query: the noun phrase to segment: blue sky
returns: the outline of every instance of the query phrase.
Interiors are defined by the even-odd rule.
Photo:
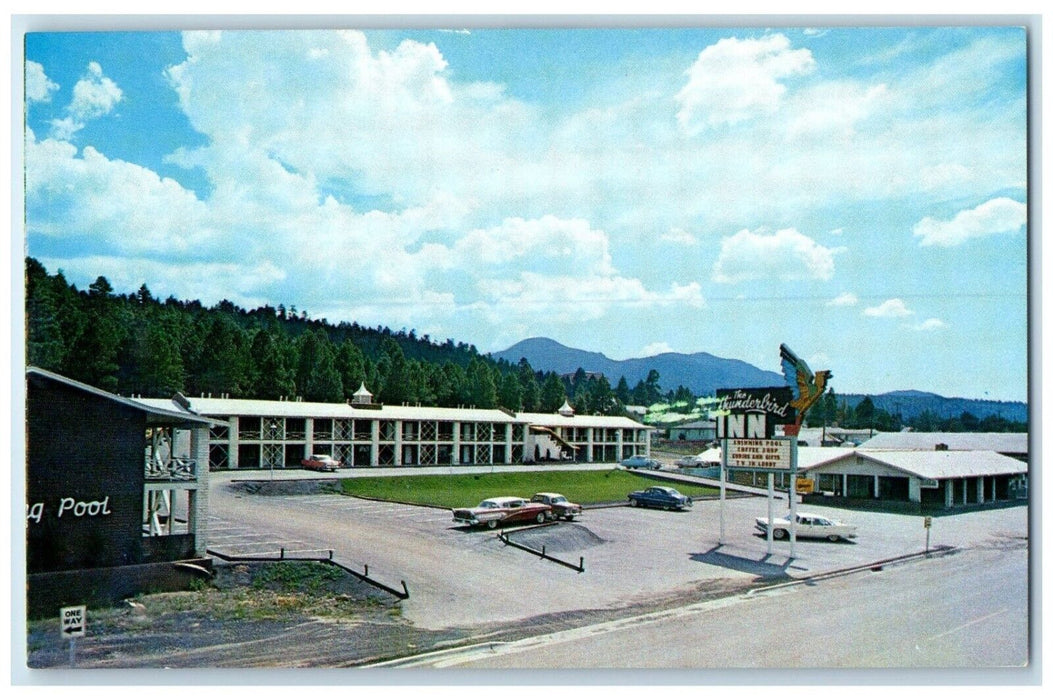
[[[664,352],[708,352],[779,371],[778,344],[786,343],[816,368],[830,368],[839,394],[915,389],[962,397],[1025,400],[1027,393],[1027,36],[1020,27],[741,27],[654,29],[486,29],[451,25],[448,30],[47,33],[26,35],[26,232],[28,253],[82,288],[102,274],[122,293],[146,283],[155,296],[295,307],[315,318],[403,328],[496,351],[529,336],[543,336],[620,359]]]

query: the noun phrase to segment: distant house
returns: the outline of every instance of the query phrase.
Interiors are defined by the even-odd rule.
[[[821,447],[858,446],[875,436],[875,432],[869,428],[861,429],[849,429],[832,426],[827,427],[809,427],[801,428],[798,435],[798,444],[813,447]]]
[[[26,372],[27,391],[26,522],[28,611],[57,613],[60,605],[113,602],[146,590],[169,590],[182,588],[211,562],[204,558],[207,532],[208,431],[216,421],[173,408],[157,409],[33,367]]]
[[[697,420],[677,425],[669,428],[669,439],[679,441],[702,442],[710,442],[716,440],[716,420]]]
[[[838,447],[842,445],[844,441],[843,437],[834,433],[830,429],[818,428],[800,428],[797,438],[799,446],[820,447]]]

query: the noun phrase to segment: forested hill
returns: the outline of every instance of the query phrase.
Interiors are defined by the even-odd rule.
[[[933,393],[907,390],[869,396],[876,409],[898,416],[911,423],[919,430],[928,429],[930,424],[939,425],[951,419],[961,420],[963,416],[968,423],[968,415],[980,419],[995,417],[1016,423],[1026,423],[1029,419],[1028,403],[1022,402],[944,397]],[[859,394],[839,394],[838,399],[854,409],[866,396]],[[967,424],[961,429],[970,429]]]
[[[526,363],[511,363],[481,356],[474,346],[448,339],[440,342],[404,329],[370,328],[347,322],[335,324],[280,306],[243,310],[227,300],[206,308],[198,301],[154,298],[145,283],[135,294],[116,294],[107,279],[100,277],[84,291],[67,282],[61,272],[50,275],[36,259],[26,259],[27,363],[118,394],[166,397],[179,391],[191,396],[206,394],[245,398],[274,399],[299,396],[308,401],[344,402],[364,383],[378,402],[525,410],[555,411],[569,395],[581,413],[616,413],[623,410],[604,379],[589,378],[571,384],[552,372],[536,372]]]

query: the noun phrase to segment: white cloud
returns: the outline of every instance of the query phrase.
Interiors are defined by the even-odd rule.
[[[923,167],[919,173],[919,184],[926,191],[938,190],[949,186],[961,186],[969,183],[975,178],[971,169],[959,163],[938,163]]]
[[[937,318],[930,318],[914,326],[913,329],[919,331],[933,331],[942,329],[947,327],[947,323]]]
[[[100,65],[96,61],[88,64],[87,74],[74,85],[72,102],[66,107],[67,115],[64,119],[56,119],[51,122],[53,136],[60,139],[67,139],[84,127],[87,121],[108,114],[123,97],[123,92],[113,81],[105,76]]]
[[[70,143],[49,139],[37,143],[30,132],[26,141],[26,203],[29,234],[73,240],[91,241],[94,250],[137,256],[149,253],[171,256],[194,251],[198,255],[209,255],[213,250],[205,244],[215,232],[209,225],[207,208],[174,180],[160,177],[152,171],[134,164],[108,159],[93,148],[87,147],[80,156]]]
[[[866,86],[853,82],[842,81],[821,83],[802,91],[795,97],[792,109],[793,118],[787,121],[786,132],[788,138],[796,140],[806,137],[830,138],[832,134],[843,139],[855,135],[856,125],[866,120],[883,102],[887,93],[887,85]]]
[[[844,292],[835,298],[825,303],[827,307],[846,307],[855,306],[859,301],[857,296],[850,292]]]
[[[521,317],[542,318],[560,323],[578,323],[605,317],[615,312],[678,306],[701,307],[704,303],[699,286],[694,283],[682,286],[673,284],[667,292],[649,291],[639,280],[621,277],[581,276],[547,276],[525,271],[514,278],[490,278],[479,281],[478,288],[490,311],[491,322],[498,323]]]
[[[25,97],[28,102],[46,102],[50,101],[52,93],[59,89],[59,85],[53,82],[47,77],[41,64],[27,59],[25,63]]]
[[[916,224],[913,230],[915,237],[921,238],[920,245],[950,247],[959,245],[968,240],[996,235],[1018,233],[1027,223],[1027,205],[1005,197],[1000,197],[988,201],[972,209],[959,212],[949,221],[942,221],[926,217]]]
[[[517,217],[504,220],[501,224],[493,228],[472,230],[458,240],[450,250],[447,264],[479,269],[492,276],[507,268],[517,270],[534,269],[540,272],[571,274],[576,270],[589,275],[610,275],[613,271],[609,249],[609,238],[604,232],[593,229],[582,219],[564,220],[548,215],[536,220],[526,220]]]
[[[670,353],[674,352],[673,348],[666,342],[656,342],[649,344],[639,351],[638,357],[652,357],[661,354]]]
[[[678,123],[690,133],[697,133],[705,128],[738,123],[776,110],[786,90],[781,80],[812,71],[815,63],[808,49],[791,49],[789,40],[780,33],[759,39],[723,39],[703,50],[687,72],[688,82],[675,97],[680,106],[677,116]]]
[[[700,244],[696,236],[680,228],[673,228],[660,236],[661,241],[678,245],[687,246],[692,247]]]
[[[489,83],[457,83],[450,78],[446,60],[435,45],[406,40],[391,51],[372,51],[363,32],[294,31],[282,32],[228,32],[204,36],[193,31],[183,36],[188,59],[166,72],[194,129],[209,137],[211,144],[193,156],[220,177],[237,178],[237,162],[229,162],[231,151],[257,148],[295,171],[313,176],[317,182],[356,192],[389,195],[395,208],[429,201],[441,190],[463,201],[489,201],[499,193],[536,190],[536,171],[521,166],[520,159],[534,152],[536,124],[532,110],[506,96],[500,86]],[[240,85],[239,100],[223,99],[233,85]]]
[[[818,244],[812,239],[793,229],[783,229],[770,236],[743,230],[722,241],[720,253],[713,267],[713,281],[723,283],[734,283],[757,279],[802,280],[829,280],[834,274],[834,255],[844,249],[831,249]]]
[[[888,300],[877,306],[864,309],[863,314],[867,316],[878,318],[898,318],[912,315],[914,312],[908,308],[903,300],[898,298],[894,298]]]

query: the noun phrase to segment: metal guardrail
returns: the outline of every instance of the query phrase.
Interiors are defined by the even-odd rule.
[[[370,577],[368,565],[364,565],[364,572],[358,572],[347,566],[333,559],[333,550],[328,550],[329,554],[328,558],[316,557],[286,557],[284,548],[281,548],[279,557],[252,557],[227,555],[210,549],[206,549],[207,553],[225,561],[236,562],[271,562],[294,561],[306,561],[320,563],[335,566],[349,573],[365,583],[389,593],[402,600],[408,599],[410,595],[405,580],[400,580],[402,590],[400,591]]]
[[[581,556],[577,565],[571,563],[547,554],[544,544],[540,550],[512,541],[503,531],[498,534],[498,537],[503,543],[536,555],[543,559],[553,562],[582,573],[584,572],[584,560]]]

